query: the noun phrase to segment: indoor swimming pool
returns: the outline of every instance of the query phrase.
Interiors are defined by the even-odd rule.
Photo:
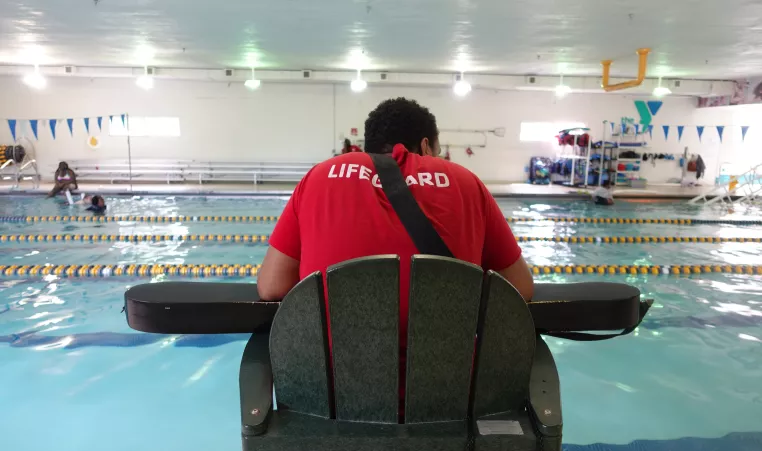
[[[656,302],[641,326],[633,334],[604,342],[581,343],[547,337],[561,376],[565,449],[572,451],[760,450],[762,441],[762,276],[733,272],[735,265],[760,265],[762,225],[715,224],[620,224],[541,221],[553,217],[654,219],[761,220],[762,213],[754,210],[731,212],[689,206],[683,202],[618,202],[613,208],[599,208],[585,201],[530,199],[500,199],[505,217],[538,219],[511,223],[516,237],[550,238],[555,237],[667,237],[674,242],[622,243],[521,242],[524,255],[531,265],[554,266],[577,265],[731,265],[730,272],[683,276],[644,274],[631,275],[553,274],[536,276],[545,282],[614,281],[632,284]],[[187,450],[240,450],[238,370],[247,335],[151,335],[130,330],[122,312],[124,290],[141,282],[181,279],[181,276],[67,278],[50,274],[43,276],[1,275],[0,285],[0,449],[16,451]],[[269,236],[275,222],[163,221],[78,222],[61,220],[1,222],[3,217],[82,216],[86,211],[41,198],[4,196],[0,198],[0,236],[53,237],[71,235],[124,236],[167,235],[170,239],[151,242],[72,240],[0,240],[0,265],[180,265],[203,264],[257,266],[265,255],[266,244],[234,242],[236,235]],[[145,217],[208,216],[278,216],[286,198],[151,197],[107,197],[108,214]],[[699,243],[674,241],[682,237],[723,238],[728,242]],[[179,238],[191,235],[223,236],[222,240],[192,240]],[[256,277],[223,279],[239,283],[255,283]]]

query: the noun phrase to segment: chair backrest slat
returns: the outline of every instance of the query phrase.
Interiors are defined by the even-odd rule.
[[[328,299],[334,369],[334,385],[336,405],[336,418],[340,420],[379,423],[396,423],[398,419],[399,386],[399,256],[377,256],[352,260],[327,268]]]
[[[478,332],[476,356],[474,367],[473,412],[476,418],[488,415],[518,410],[524,407],[527,396],[532,364],[535,352],[536,340],[534,324],[528,307],[521,296],[512,285],[495,272],[489,271],[485,282],[480,325]]]
[[[274,318],[270,333],[270,350],[273,379],[278,405],[296,412],[327,418],[332,417],[331,406],[332,395],[329,380],[330,370],[323,285],[321,274],[317,272],[304,279],[291,290],[283,301]]]
[[[416,256],[412,259],[406,367],[405,423],[420,423],[467,420],[471,371],[479,310],[483,272],[478,266],[449,258],[430,256]]]

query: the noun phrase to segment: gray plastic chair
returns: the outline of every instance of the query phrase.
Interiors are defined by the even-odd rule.
[[[326,313],[322,275],[316,272],[300,282],[285,298],[274,319],[269,336],[255,333],[245,348],[240,374],[243,450],[470,450],[560,450],[561,419],[558,377],[550,351],[537,337],[529,309],[513,287],[493,271],[485,275],[479,267],[453,259],[419,255],[412,259],[405,375],[405,399],[402,407],[400,397],[399,257],[377,256],[353,260],[328,268],[326,279],[330,310]],[[272,407],[272,383],[276,389],[277,411]],[[399,424],[400,411],[404,409],[404,424]],[[330,351],[328,326],[325,318],[330,318]]]

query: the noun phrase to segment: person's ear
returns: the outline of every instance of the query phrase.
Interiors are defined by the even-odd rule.
[[[431,144],[426,136],[421,141],[420,145],[421,153],[422,156],[433,156],[434,154],[434,150],[431,146]]]

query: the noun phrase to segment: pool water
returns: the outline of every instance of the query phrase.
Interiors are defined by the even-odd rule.
[[[44,278],[3,277],[0,282],[0,449],[15,451],[177,450],[190,451],[240,449],[237,376],[246,335],[147,335],[129,329],[121,312],[124,290],[149,278],[65,279],[49,276]],[[556,282],[609,280],[633,284],[656,302],[643,324],[632,335],[593,344],[546,338],[555,356],[561,379],[564,414],[564,446],[569,451],[717,449],[731,451],[762,450],[762,277],[733,274],[706,274],[694,277],[557,275],[541,276],[539,280]],[[0,264],[261,263],[266,247],[260,244],[177,242],[145,243],[6,243],[0,243]],[[762,243],[581,244],[530,242],[521,244],[529,264],[761,264]],[[759,212],[752,209],[729,213],[721,209],[703,209],[680,203],[619,203],[612,208],[593,208],[585,201],[499,200],[506,216],[759,219]],[[196,198],[158,197],[108,198],[109,214],[165,216],[188,215],[277,215],[283,209],[285,198]],[[0,223],[0,234],[269,234],[275,224],[207,223],[54,223]],[[656,224],[589,224],[533,222],[512,224],[516,236],[673,236],[762,237],[761,226],[710,225],[686,226]],[[84,215],[83,211],[50,200],[0,196],[0,216]],[[242,284],[255,279],[236,279]]]

